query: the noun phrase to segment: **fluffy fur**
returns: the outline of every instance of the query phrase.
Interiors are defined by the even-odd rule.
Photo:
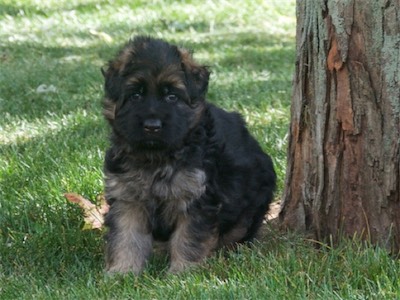
[[[112,127],[111,146],[105,156],[105,188],[110,210],[106,217],[106,224],[109,229],[106,238],[106,269],[111,272],[132,272],[139,275],[152,252],[153,241],[167,242],[170,258],[170,272],[178,272],[193,264],[200,262],[214,250],[223,246],[250,241],[261,225],[273,195],[276,178],[271,159],[265,154],[246,128],[242,118],[236,113],[229,113],[209,103],[205,99],[210,74],[208,68],[195,62],[189,52],[161,40],[148,37],[138,37],[128,42],[103,72],[105,79],[104,116]]]

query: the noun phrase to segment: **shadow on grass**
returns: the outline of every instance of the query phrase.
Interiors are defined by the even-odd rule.
[[[46,112],[63,115],[74,111],[78,107],[97,110],[101,107],[102,89],[102,77],[100,69],[99,57],[102,52],[107,52],[107,46],[84,50],[78,47],[48,47],[27,42],[9,46],[2,51],[6,57],[6,61],[2,65],[0,77],[4,77],[3,84],[0,88],[0,94],[2,98],[2,110],[12,118],[16,116],[19,119],[30,121],[41,118]],[[37,92],[37,88],[42,84],[55,86],[57,92],[43,93]],[[29,51],[29,56],[24,55]],[[0,123],[7,121],[3,119]]]
[[[94,198],[95,194],[102,191],[101,181],[102,157],[98,157],[106,146],[107,132],[98,120],[87,119],[79,124],[67,127],[58,132],[45,134],[16,145],[2,145],[1,151],[6,157],[10,155],[17,155],[20,160],[19,166],[9,171],[1,180],[2,213],[0,217],[0,233],[1,241],[4,246],[0,247],[1,264],[4,274],[21,273],[28,275],[39,271],[43,274],[64,275],[74,269],[78,270],[81,264],[98,270],[103,268],[103,243],[102,234],[96,231],[82,231],[83,219],[81,210],[75,205],[68,203],[62,194],[66,192],[77,192]],[[98,139],[99,135],[104,135],[104,145],[94,144]],[[74,190],[65,190],[69,188]]]
[[[102,42],[98,44],[84,48],[80,47],[48,47],[33,43],[27,43],[10,44],[2,50],[8,58],[3,65],[2,75],[8,78],[5,85],[0,86],[0,93],[3,98],[3,109],[11,118],[15,116],[28,121],[41,118],[44,112],[49,112],[57,114],[67,114],[79,107],[99,112],[103,90],[102,86],[103,80],[100,70],[115,54],[122,45],[112,46]],[[221,104],[227,101],[235,100],[240,92],[242,96],[250,94],[267,95],[276,92],[276,88],[288,90],[290,86],[293,60],[294,44],[287,42],[280,44],[280,37],[268,36],[263,37],[251,36],[224,36],[224,42],[220,43],[212,38],[206,39],[200,44],[193,44],[196,58],[196,52],[208,51],[212,53],[221,53],[218,58],[202,62],[211,66],[211,70],[236,73],[239,67],[243,72],[249,72],[249,77],[239,82],[240,88],[237,83],[224,84],[219,82],[217,78],[211,78],[210,87],[210,95],[219,94],[226,98]],[[41,84],[54,85],[57,89],[57,93],[40,94],[35,91]],[[269,80],[261,81],[256,78],[258,73],[266,70],[271,74]],[[258,103],[250,101],[246,105],[255,105]],[[288,99],[284,99],[285,105],[289,105]],[[26,57],[25,52],[30,50],[30,55]]]

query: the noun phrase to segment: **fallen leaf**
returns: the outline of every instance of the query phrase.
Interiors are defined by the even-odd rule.
[[[96,205],[89,200],[78,194],[74,193],[65,193],[64,195],[69,202],[77,204],[82,208],[84,215],[84,223],[83,230],[102,229],[104,222],[104,215],[109,211],[109,206],[106,202],[104,195],[102,194],[97,197],[97,199],[100,204]]]
[[[270,204],[269,210],[267,214],[267,218],[268,220],[272,220],[278,218],[279,214],[281,210],[281,202],[279,201],[277,201]]]

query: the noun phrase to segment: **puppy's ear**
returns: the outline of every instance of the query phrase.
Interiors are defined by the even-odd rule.
[[[119,71],[114,68],[112,63],[111,61],[106,69],[102,69],[102,73],[104,77],[105,80],[104,85],[105,96],[109,98],[113,101],[117,102],[120,96],[121,86],[121,81],[122,79],[120,75],[119,76]]]
[[[123,77],[123,74],[128,64],[132,61],[134,54],[133,44],[131,41],[126,45],[122,49],[118,54],[115,59],[109,62],[107,67],[101,69],[103,75],[105,79],[105,85],[104,85],[106,96],[107,97],[116,102],[117,102],[120,97]]]
[[[185,73],[188,89],[189,94],[193,102],[202,101],[205,99],[205,95],[207,91],[208,87],[210,72],[206,66],[202,66],[198,64],[194,61],[190,52],[184,49],[179,49],[181,57],[182,63],[182,67]]]
[[[106,77],[106,71],[103,66],[102,68],[101,66],[100,70],[104,78]]]
[[[115,118],[115,114],[118,104],[119,100],[121,97],[123,80],[121,74],[122,70],[121,68],[122,66],[120,62],[118,56],[117,59],[113,61],[110,61],[107,67],[101,69],[105,81],[104,84],[104,88],[105,96],[103,102],[103,114],[106,119],[112,124]]]
[[[121,81],[116,70],[112,67],[112,63],[110,62],[107,68],[100,68],[105,81],[104,88],[105,96],[103,100],[103,114],[106,119],[112,124],[112,123],[115,118],[115,114],[117,102],[120,96],[119,95]]]

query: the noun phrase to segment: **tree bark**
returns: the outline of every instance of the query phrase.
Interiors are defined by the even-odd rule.
[[[399,251],[400,241],[400,46],[400,0],[297,0],[296,70],[294,78],[286,181],[280,216],[281,224],[286,228],[312,232],[318,240],[330,239],[337,240],[343,236],[358,236],[395,251]]]

